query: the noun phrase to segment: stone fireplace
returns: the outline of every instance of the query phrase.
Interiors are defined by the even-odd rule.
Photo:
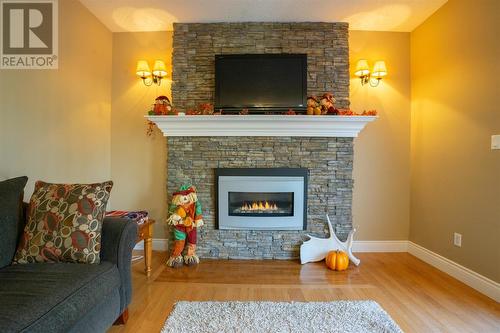
[[[170,195],[182,184],[191,183],[198,188],[198,198],[202,201],[205,226],[199,230],[198,253],[201,257],[259,259],[264,258],[285,259],[298,257],[300,245],[306,233],[323,236],[328,233],[325,221],[325,213],[330,215],[339,238],[344,239],[351,229],[352,221],[351,212],[352,194],[353,139],[366,122],[359,128],[359,119],[331,117],[322,119],[279,116],[233,116],[211,116],[208,120],[201,116],[187,117],[167,117],[161,120],[169,123],[162,129],[167,137],[168,153],[167,189]],[[173,50],[172,98],[176,107],[182,111],[202,103],[213,103],[215,79],[214,61],[216,55],[254,53],[290,53],[307,54],[307,93],[311,96],[333,91],[339,108],[349,107],[349,74],[348,25],[344,23],[254,23],[174,23]],[[296,192],[289,188],[273,189],[271,185],[277,185],[278,178],[269,179],[270,184],[252,188],[249,182],[228,188],[221,199],[215,177],[222,175],[216,170],[235,169],[308,169],[306,187],[301,198],[298,189],[302,183],[295,183]],[[274,213],[265,210],[266,202],[274,209],[277,216],[265,216],[264,223],[272,219],[284,221],[292,215],[296,218],[295,225],[277,225],[267,229],[260,224],[248,224],[246,229],[232,224],[236,220],[248,222],[260,217],[251,215]],[[231,222],[223,227],[218,223],[219,211],[224,211]],[[222,199],[228,204],[218,208],[216,203]],[[254,192],[250,196],[241,192]]]
[[[169,195],[182,184],[191,182],[198,188],[198,198],[202,201],[205,226],[199,230],[198,252],[202,257],[223,258],[273,258],[282,259],[298,257],[300,245],[306,233],[324,236],[328,233],[325,221],[325,213],[329,214],[335,224],[336,233],[344,240],[351,228],[352,221],[351,216],[352,188],[353,138],[303,137],[167,137],[168,151],[167,187]],[[307,191],[307,230],[242,230],[217,228],[217,209],[216,172],[217,168],[308,168]]]

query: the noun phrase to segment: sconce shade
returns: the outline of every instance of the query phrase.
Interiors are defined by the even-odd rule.
[[[356,70],[354,74],[359,77],[365,76],[369,74],[370,73],[369,68],[368,61],[364,59],[362,59],[357,62]]]
[[[387,75],[387,71],[386,66],[384,61],[376,61],[372,72],[372,77],[377,78],[381,78]]]
[[[157,76],[161,78],[166,76],[167,74],[166,67],[164,62],[160,60],[156,60],[154,64],[153,71],[153,75]]]
[[[147,61],[143,60],[139,60],[137,63],[137,67],[136,72],[137,75],[142,78],[147,77],[151,75],[151,71]]]

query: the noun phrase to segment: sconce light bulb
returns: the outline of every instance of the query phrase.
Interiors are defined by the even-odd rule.
[[[157,77],[162,78],[166,76],[167,74],[166,67],[165,63],[161,60],[156,60],[154,64],[153,71],[153,75]]]
[[[366,76],[370,74],[368,62],[366,59],[360,59],[357,63],[356,69],[354,75],[359,76],[357,77],[362,77]]]
[[[387,69],[384,61],[376,61],[374,65],[373,70],[371,76],[375,78],[380,79],[386,76],[387,74]]]
[[[136,72],[137,76],[142,77],[140,78],[145,78],[151,75],[151,71],[149,66],[146,60],[139,60],[137,63]]]

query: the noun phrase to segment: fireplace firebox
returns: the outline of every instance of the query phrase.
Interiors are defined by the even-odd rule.
[[[219,229],[262,230],[305,230],[307,226],[307,182],[308,170],[303,168],[215,168],[216,190],[217,224]]]

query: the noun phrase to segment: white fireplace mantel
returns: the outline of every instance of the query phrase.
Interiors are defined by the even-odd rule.
[[[155,123],[165,136],[279,136],[312,137],[357,137],[359,132],[369,123],[378,118],[377,116],[340,116],[274,115],[212,115],[208,116],[146,116],[147,119]]]

